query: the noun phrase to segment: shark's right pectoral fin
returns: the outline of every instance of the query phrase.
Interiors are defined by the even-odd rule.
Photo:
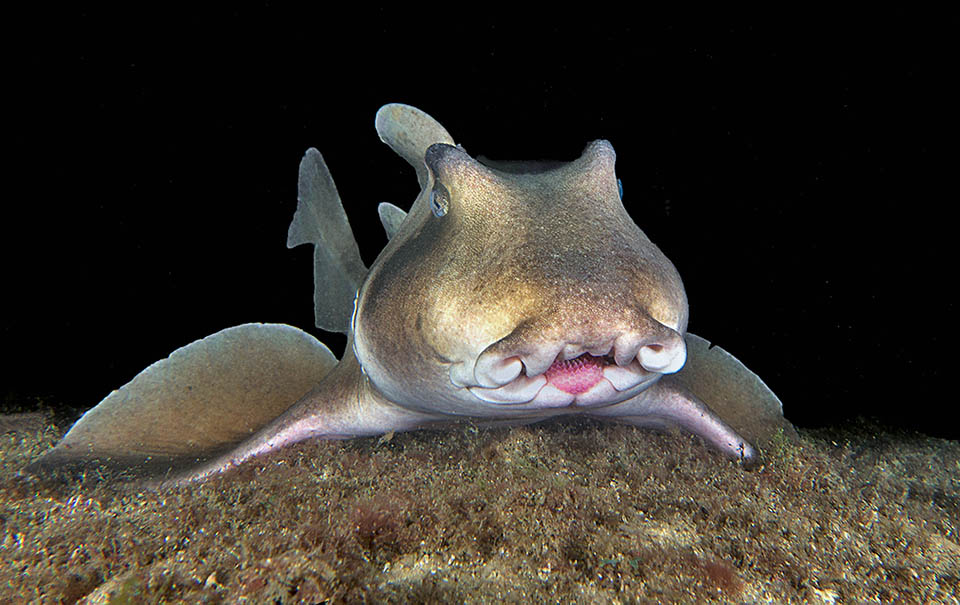
[[[791,438],[797,438],[796,428],[784,417],[781,401],[763,381],[730,353],[698,336],[688,333],[685,338],[687,349],[687,360],[682,370],[671,376],[671,380],[683,386],[708,405],[711,410],[744,438],[762,448],[777,432]]]
[[[174,351],[170,356],[151,365],[118,390],[113,392],[78,420],[57,446],[26,468],[28,472],[67,467],[86,467],[90,465],[132,470],[136,474],[156,474],[195,464],[230,449],[279,416],[319,383],[336,366],[336,359],[326,346],[299,329],[279,324],[245,324],[221,331]]]

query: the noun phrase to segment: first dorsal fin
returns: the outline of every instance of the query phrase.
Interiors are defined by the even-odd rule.
[[[408,105],[395,103],[385,105],[377,112],[375,124],[381,140],[389,146],[415,168],[421,187],[426,187],[428,175],[424,160],[426,149],[435,143],[446,143],[454,146],[453,139],[441,124],[423,111]]]
[[[300,164],[298,190],[298,205],[288,232],[287,247],[292,248],[301,244],[314,244],[314,269],[315,277],[314,302],[316,327],[329,331],[348,333],[355,295],[367,272],[333,180],[320,153],[315,148],[309,148]]]

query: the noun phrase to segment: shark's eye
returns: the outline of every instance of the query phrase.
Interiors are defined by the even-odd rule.
[[[431,209],[433,214],[438,217],[441,217],[445,215],[449,209],[450,197],[448,190],[440,182],[436,182],[430,194],[429,200]]]
[[[623,195],[623,187],[621,179],[617,179],[618,191],[619,196],[622,201]]]

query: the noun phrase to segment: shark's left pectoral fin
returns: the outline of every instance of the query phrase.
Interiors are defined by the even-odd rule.
[[[788,437],[797,438],[797,433],[792,424],[784,417],[782,403],[769,387],[754,373],[727,351],[698,336],[688,333],[685,338],[687,349],[687,360],[682,370],[670,377],[671,382],[680,384],[709,406],[716,415],[748,441],[763,448],[770,439],[779,432]]]
[[[246,324],[226,329],[174,351],[170,356],[151,365],[118,390],[113,392],[78,420],[57,446],[26,468],[28,472],[61,467],[84,467],[91,465],[131,470],[138,474],[154,474],[193,464],[221,453],[237,444],[278,417],[322,380],[336,365],[336,359],[326,346],[299,329],[279,324]]]

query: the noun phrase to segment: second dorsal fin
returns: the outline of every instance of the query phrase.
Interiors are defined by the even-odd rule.
[[[404,210],[392,204],[384,202],[378,206],[378,213],[382,223],[388,239],[392,239],[399,230],[407,214]]]

